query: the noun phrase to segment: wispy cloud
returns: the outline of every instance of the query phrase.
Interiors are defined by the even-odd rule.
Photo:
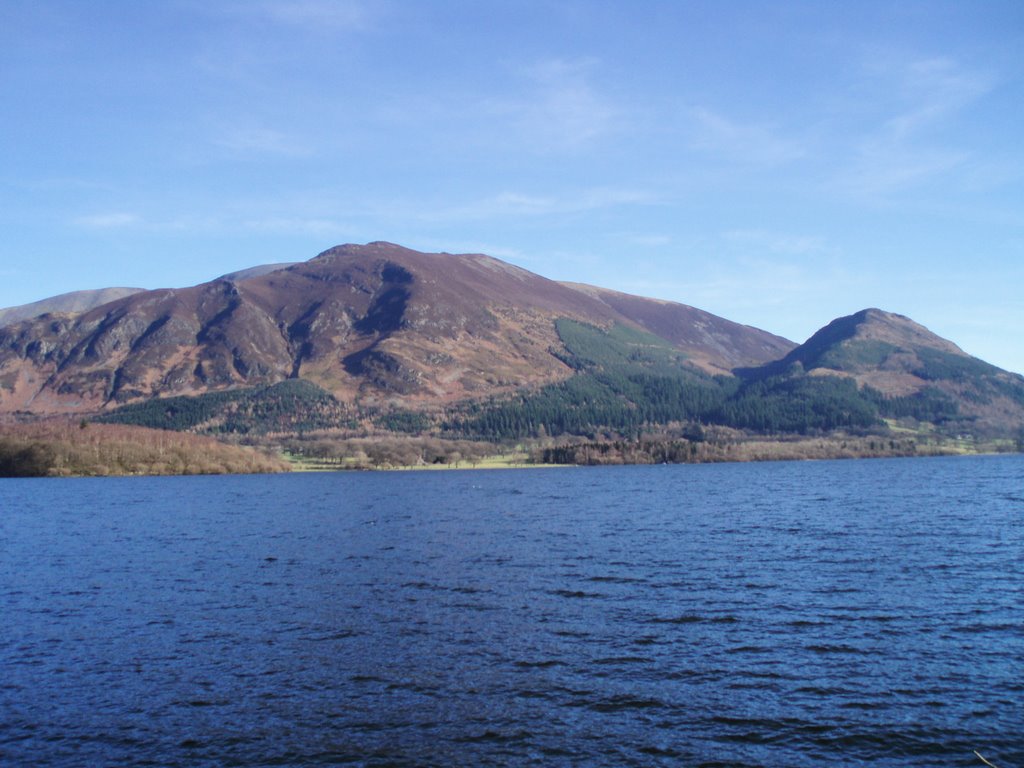
[[[719,304],[723,302],[746,307],[792,307],[807,303],[812,296],[835,295],[841,286],[848,283],[852,275],[836,264],[828,265],[818,264],[808,265],[795,260],[752,256],[741,258],[731,263],[728,270],[721,270],[708,280],[700,284],[698,293],[710,303]]]
[[[284,71],[298,62],[321,59],[355,36],[379,27],[383,3],[378,0],[223,0],[216,2],[189,0],[199,13],[210,18],[212,31],[189,59],[200,75],[232,83],[234,90],[256,87],[265,95],[268,83],[276,83]],[[221,28],[226,26],[228,35]]]
[[[360,28],[368,22],[370,16],[368,3],[360,0],[267,0],[249,6],[251,12],[258,13],[272,21],[296,26],[315,31],[334,31]]]
[[[234,153],[243,154],[276,155],[295,157],[309,156],[313,153],[311,148],[294,137],[280,131],[256,125],[234,125],[220,129],[212,140],[215,144]]]
[[[673,238],[667,235],[656,233],[623,233],[618,236],[626,243],[645,247],[656,248],[669,245],[673,242]]]
[[[812,262],[796,257],[754,255],[716,259],[698,258],[686,260],[687,268],[677,279],[639,279],[623,282],[623,290],[688,304],[730,319],[777,333],[801,343],[816,330],[837,316],[870,306],[875,289],[869,278],[848,269],[837,259],[816,259]]]
[[[662,270],[659,279],[644,278],[645,270],[636,270],[634,278],[620,283],[623,290],[689,304],[737,321],[751,324],[801,341],[817,328],[843,311],[860,309],[857,298],[872,295],[871,279],[849,265],[844,258],[843,249],[824,237],[815,234],[757,229],[729,230],[682,246],[675,258],[677,270]],[[839,295],[853,303],[849,308],[835,301]]]
[[[34,190],[55,191],[89,191],[94,192],[100,190],[109,191],[113,188],[109,183],[91,179],[71,177],[48,177],[28,180],[20,184],[26,188]]]
[[[800,255],[812,255],[837,254],[837,249],[829,245],[825,239],[819,236],[801,234],[797,235],[760,229],[735,230],[724,233],[721,239],[731,246],[736,246],[748,252],[758,253]]]
[[[878,197],[911,187],[967,167],[973,161],[974,151],[950,145],[942,136],[943,129],[994,87],[994,79],[987,73],[966,70],[949,58],[927,58],[898,62],[884,61],[871,63],[868,69],[882,93],[875,100],[893,106],[854,145],[851,163],[839,174],[837,187],[856,195]]]
[[[127,212],[107,212],[80,216],[73,219],[72,223],[77,226],[92,229],[119,229],[134,226],[142,223],[142,219],[138,215]]]
[[[260,218],[248,219],[241,222],[240,227],[251,231],[324,236],[336,236],[355,231],[351,226],[343,222],[326,218],[281,217]]]
[[[441,221],[536,217],[570,214],[624,206],[657,204],[657,198],[649,192],[633,188],[597,187],[588,189],[576,190],[553,195],[536,195],[510,191],[506,191],[467,203],[438,209],[421,209],[416,216],[422,220]]]
[[[885,122],[885,131],[894,138],[907,137],[941,120],[967,106],[990,91],[994,85],[992,77],[984,73],[967,71],[958,66],[956,62],[947,58],[931,58],[913,61],[903,67],[897,74],[897,84],[907,101],[904,109]]]
[[[843,250],[820,235],[757,229],[725,231],[710,249],[719,255],[710,280],[702,287],[709,296],[743,302],[754,307],[776,306],[796,306],[826,295],[835,295],[843,284],[850,288],[857,280],[843,264]]]
[[[572,59],[554,58],[535,62],[520,69],[518,75],[525,83],[524,92],[515,97],[497,97],[484,100],[483,109],[508,121],[530,141],[533,148],[545,151],[582,149],[616,129],[622,111],[594,83],[598,62],[593,59]]]
[[[908,146],[887,141],[871,141],[863,142],[857,153],[853,164],[843,172],[838,181],[838,186],[845,191],[861,197],[883,197],[950,172],[963,166],[970,158],[970,153],[938,149]]]
[[[790,162],[804,156],[805,150],[799,143],[781,136],[778,131],[767,125],[761,123],[736,121],[706,107],[698,107],[690,110],[692,137],[691,145],[695,149],[711,152],[722,156],[728,161],[743,164],[774,166]]]

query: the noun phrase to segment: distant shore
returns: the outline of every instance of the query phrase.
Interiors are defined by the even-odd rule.
[[[491,470],[584,466],[726,463],[996,454],[1018,452],[1019,445],[1011,441],[978,442],[966,439],[894,435],[795,437],[733,436],[700,441],[661,437],[560,442],[551,440],[511,448],[487,443],[392,435],[362,438],[293,440],[258,447],[237,445],[187,433],[127,426],[64,421],[46,421],[0,427],[0,477],[59,477],[276,473],[285,472]]]
[[[650,448],[666,445],[657,441],[643,442],[608,441],[557,446],[525,452],[495,454],[476,460],[464,460],[447,463],[398,464],[394,463],[364,464],[342,459],[332,461],[286,456],[295,471],[303,472],[472,470],[477,469],[526,469],[585,466],[637,466],[659,464],[693,464],[891,458],[984,455],[1017,453],[1006,444],[986,444],[979,447],[954,442],[919,445],[907,440],[815,438],[803,440],[774,440],[766,439],[722,444],[696,449],[684,460],[668,460]]]

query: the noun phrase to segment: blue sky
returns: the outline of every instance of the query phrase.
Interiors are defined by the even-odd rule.
[[[189,285],[254,264],[308,259],[336,243],[387,240],[422,250],[486,252],[544,275],[687,303],[801,341],[832,319],[872,305],[907,315],[984,359],[1022,373],[1024,364],[1024,2],[602,2],[371,0],[0,1],[0,308],[76,289],[131,285],[149,288]]]

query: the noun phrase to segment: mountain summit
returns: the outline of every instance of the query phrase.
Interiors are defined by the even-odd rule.
[[[922,380],[911,373],[919,367],[918,350],[926,350],[924,354],[944,354],[965,358],[970,357],[953,343],[942,338],[907,317],[874,308],[870,308],[832,321],[782,358],[765,366],[765,372],[782,373],[797,365],[806,372],[854,374],[862,383],[870,384],[888,394],[905,394],[919,390]]]

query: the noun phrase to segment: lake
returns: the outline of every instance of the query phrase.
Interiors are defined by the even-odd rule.
[[[1024,455],[989,457],[452,472],[337,473],[226,477],[0,480],[0,763],[7,765],[367,765],[980,766],[973,749],[1003,768],[1024,767]]]

